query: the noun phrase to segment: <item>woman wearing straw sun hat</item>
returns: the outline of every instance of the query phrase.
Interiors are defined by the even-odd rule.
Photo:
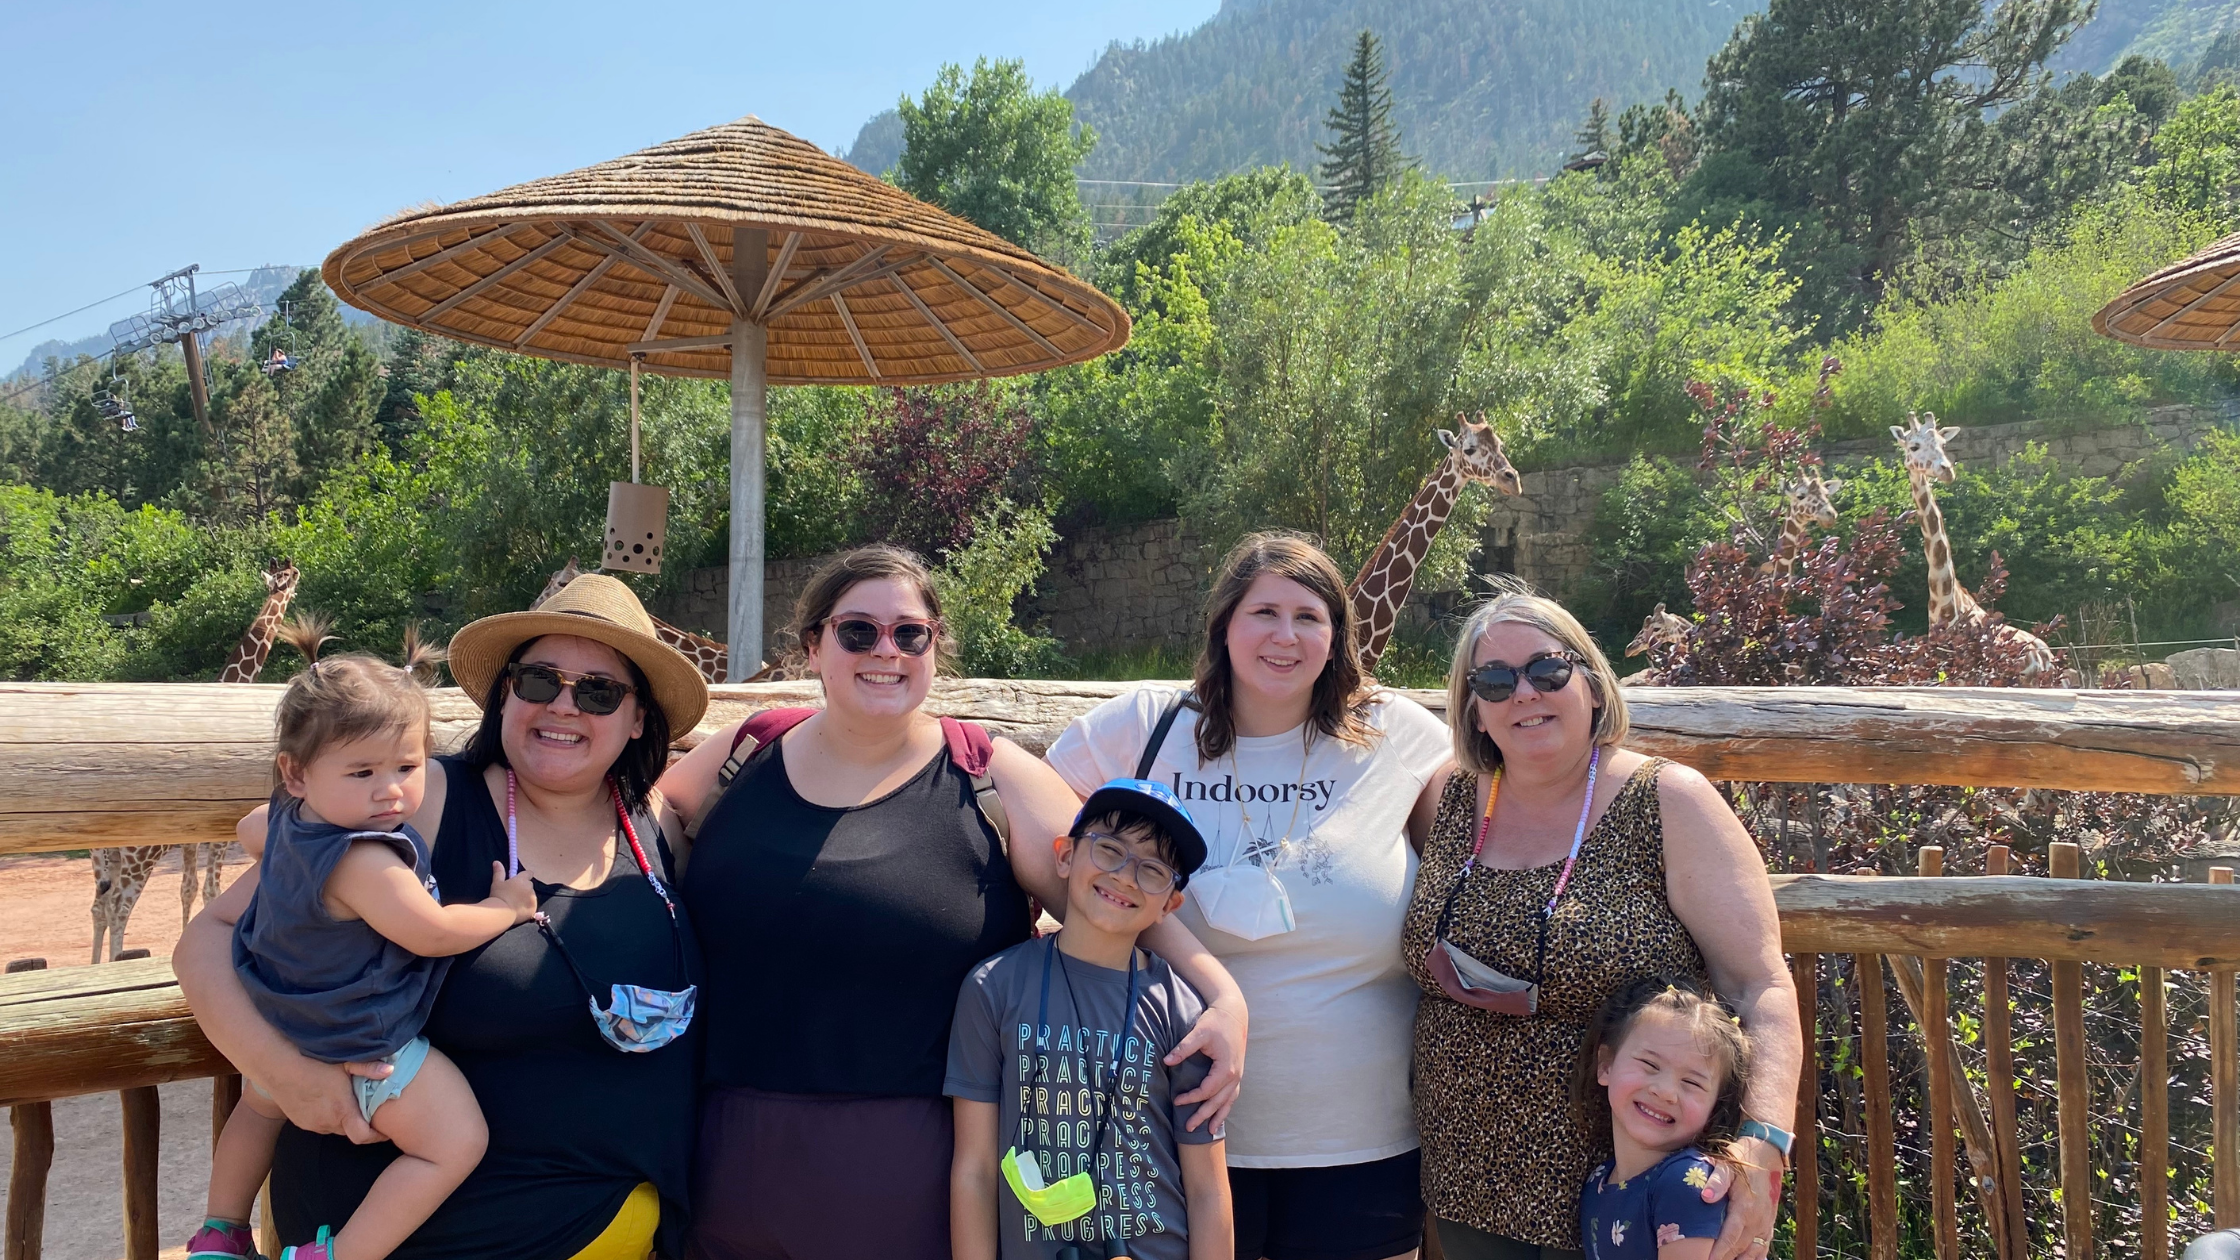
[[[492,615],[462,628],[450,645],[452,672],[484,717],[464,752],[439,758],[411,824],[428,841],[442,899],[475,901],[488,894],[494,862],[534,878],[542,914],[452,961],[425,1032],[466,1074],[489,1125],[488,1152],[474,1173],[394,1256],[408,1260],[639,1260],[652,1253],[680,1255],[696,1091],[698,950],[683,905],[673,896],[676,817],[655,789],[673,731],[689,730],[704,715],[709,693],[696,669],[656,638],[642,605],[622,582],[597,574],[581,577],[535,611]],[[230,929],[258,885],[254,867],[192,924],[173,957],[184,991],[219,1048],[270,1091],[291,1119],[274,1163],[271,1204],[282,1242],[307,1243],[318,1226],[344,1220],[395,1154],[361,1120],[343,1067],[304,1058],[257,1015],[232,969]],[[242,821],[241,836],[256,852],[266,834],[262,808]]]

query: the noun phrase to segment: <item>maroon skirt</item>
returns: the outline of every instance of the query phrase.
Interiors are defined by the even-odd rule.
[[[954,1140],[952,1103],[944,1097],[785,1094],[735,1087],[712,1090],[704,1097],[693,1176],[694,1224],[687,1255],[693,1260],[948,1260],[951,1253],[949,1196]]]

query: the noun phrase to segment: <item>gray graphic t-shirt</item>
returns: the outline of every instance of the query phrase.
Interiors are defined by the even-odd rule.
[[[978,964],[961,987],[949,1048],[945,1095],[998,1105],[998,1146],[1038,1160],[1046,1186],[1087,1167],[1097,1186],[1098,1206],[1078,1221],[1047,1228],[1028,1214],[1007,1186],[999,1189],[1002,1260],[1051,1260],[1066,1243],[1109,1244],[1104,1250],[1142,1260],[1188,1260],[1187,1223],[1176,1143],[1201,1144],[1217,1140],[1207,1127],[1184,1131],[1192,1107],[1176,1109],[1172,1098],[1201,1084],[1211,1064],[1202,1053],[1169,1070],[1162,1060],[1187,1033],[1204,1009],[1201,997],[1155,956],[1139,953],[1135,1017],[1122,1040],[1129,973],[1064,957],[1044,938],[1023,943]],[[1095,1150],[1099,1121],[1116,1094],[1118,1102]],[[1048,974],[1047,1015],[1041,1018],[1045,970]]]

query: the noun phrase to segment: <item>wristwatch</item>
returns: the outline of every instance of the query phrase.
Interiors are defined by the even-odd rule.
[[[1755,1138],[1763,1141],[1777,1149],[1785,1162],[1789,1159],[1795,1136],[1787,1131],[1754,1119],[1744,1119],[1737,1127],[1737,1136],[1741,1138]]]

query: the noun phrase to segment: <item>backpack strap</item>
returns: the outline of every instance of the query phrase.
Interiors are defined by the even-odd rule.
[[[1186,688],[1170,700],[1161,713],[1136,766],[1133,777],[1140,780],[1147,778],[1179,712],[1193,700],[1191,694]]]
[[[696,839],[700,822],[709,816],[747,762],[760,750],[778,739],[819,710],[807,707],[765,709],[754,714],[740,724],[735,733],[729,756],[718,772],[716,784],[698,815],[686,828],[687,839]]]
[[[978,810],[995,832],[1005,856],[1009,858],[1011,831],[1008,814],[989,771],[994,750],[993,741],[986,729],[978,724],[944,716],[940,720],[951,759],[969,778]]]

